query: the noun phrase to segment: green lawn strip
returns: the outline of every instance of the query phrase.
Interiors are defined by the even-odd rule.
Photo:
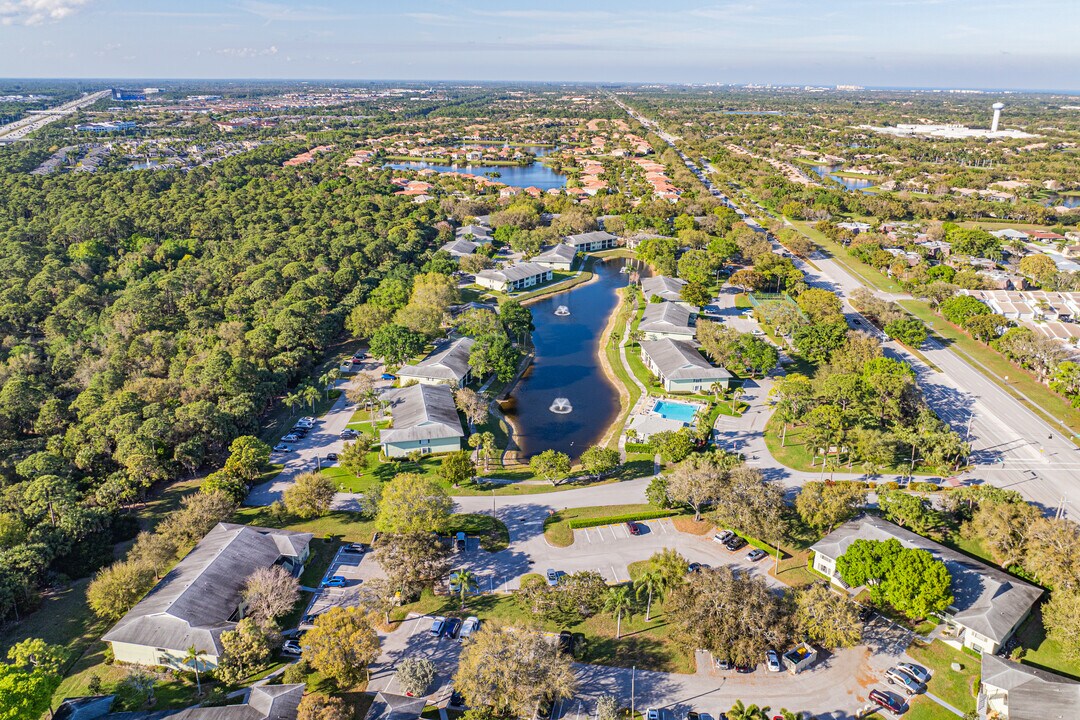
[[[1047,637],[1042,620],[1040,605],[1021,627],[1016,636],[1025,652],[1022,662],[1028,665],[1064,675],[1080,680],[1080,661],[1070,658],[1066,649],[1060,642]]]
[[[557,547],[567,547],[574,543],[574,534],[569,525],[570,520],[613,516],[628,515],[636,513],[654,511],[656,507],[647,504],[630,504],[563,509],[552,514],[545,520],[544,527],[545,536],[549,543]]]
[[[1075,433],[1080,431],[1080,409],[1073,408],[1068,401],[1055,393],[1024,370],[1013,364],[994,349],[977,341],[936,314],[925,302],[916,300],[903,300],[898,304],[932,327],[932,332],[942,339],[942,343],[987,377],[1053,426],[1062,421]],[[1008,376],[1008,383],[1003,379]]]
[[[445,533],[452,536],[459,532],[464,532],[469,536],[479,536],[481,548],[489,552],[497,552],[507,549],[510,540],[507,526],[501,521],[488,515],[478,514],[456,514],[451,517],[449,525],[445,529]]]
[[[957,716],[951,711],[925,696],[917,696],[909,700],[909,708],[903,716],[904,720],[958,720]],[[881,715],[875,714],[870,718],[879,718]]]
[[[328,536],[340,542],[370,542],[374,529],[374,521],[363,519],[359,513],[344,511],[333,511],[324,516],[308,520],[300,520],[287,517],[280,521],[276,519],[267,507],[241,507],[234,516],[234,521],[238,523],[313,533],[316,539],[323,540]]]
[[[928,645],[917,641],[908,647],[908,654],[919,664],[931,670],[932,676],[927,687],[928,691],[964,712],[972,711],[976,707],[974,691],[976,681],[980,674],[980,664],[978,660],[950,647],[939,639]],[[959,673],[951,669],[951,663],[958,663],[963,667]]]
[[[802,587],[822,581],[823,577],[813,572],[808,566],[811,553],[807,550],[801,550],[781,559],[771,574],[780,581],[792,587]]]
[[[646,387],[648,394],[653,395],[659,395],[664,393],[664,389],[659,383],[657,379],[645,366],[641,358],[641,349],[639,345],[634,344],[626,348],[627,363],[630,369],[640,382]]]

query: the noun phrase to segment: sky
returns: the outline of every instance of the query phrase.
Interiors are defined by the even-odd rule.
[[[259,0],[0,0],[0,77],[386,79],[701,83],[854,84],[869,86],[1080,90],[1080,0],[763,0],[744,2],[653,0],[316,0],[312,3]]]

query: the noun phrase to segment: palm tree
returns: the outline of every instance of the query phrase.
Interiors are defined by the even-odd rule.
[[[456,580],[458,587],[458,592],[461,603],[460,609],[465,610],[465,604],[468,593],[476,589],[479,583],[476,575],[471,571],[467,569],[461,569],[457,571]]]
[[[283,399],[283,403],[287,405],[293,413],[295,411],[296,407],[303,404],[304,399],[299,391],[286,395]]]
[[[803,711],[790,711],[786,709],[780,709],[780,715],[775,717],[777,717],[781,720],[802,720],[803,716]]]
[[[617,620],[617,626],[616,639],[621,638],[621,620],[624,613],[629,617],[632,617],[633,603],[630,594],[630,588],[624,585],[609,588],[605,601],[604,608],[611,616]]]
[[[299,391],[303,400],[309,404],[313,413],[314,413],[314,403],[318,400],[319,390],[314,386],[310,385],[306,385]]]
[[[635,329],[630,332],[629,337],[630,342],[639,344],[643,340],[645,339],[645,333],[639,329]]]
[[[726,389],[724,384],[718,381],[711,384],[709,388],[712,393],[714,397],[714,402],[719,402],[720,398],[724,393]]]
[[[651,604],[653,600],[654,593],[662,598],[667,589],[668,579],[667,575],[658,568],[653,568],[644,572],[634,583],[637,598],[640,599],[643,593],[647,594],[647,609],[645,621],[650,623],[651,619]]]
[[[731,412],[734,413],[738,399],[746,393],[741,387],[737,386],[732,388],[731,395]]]
[[[760,707],[755,704],[747,706],[740,700],[737,700],[727,714],[728,720],[769,720],[768,715],[769,707]]]
[[[196,674],[197,688],[197,694],[201,696],[201,681],[199,671],[199,665],[205,653],[193,644],[187,648],[183,664],[192,666]]]

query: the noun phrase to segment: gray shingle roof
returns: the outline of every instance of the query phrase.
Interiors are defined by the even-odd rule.
[[[451,389],[444,385],[423,385],[419,384],[386,392],[381,397],[390,403],[390,411],[393,418],[393,427],[380,430],[380,442],[393,443],[426,439],[437,439],[464,436]]]
[[[695,347],[687,342],[664,338],[654,341],[640,341],[641,352],[650,358],[664,377],[670,380],[716,380],[729,379],[733,376],[724,367],[714,367],[701,355]]]
[[[550,272],[550,269],[532,262],[526,262],[524,263],[517,263],[501,269],[486,269],[479,272],[476,276],[505,282],[511,282]]]
[[[490,240],[492,231],[489,227],[473,224],[475,225],[468,225],[458,228],[455,234],[458,237],[463,237],[469,235],[482,240]]]
[[[645,308],[642,321],[639,325],[639,329],[644,332],[651,332],[684,335],[690,337],[694,336],[695,330],[690,323],[690,310],[678,304],[667,302],[660,303],[648,303]]]
[[[417,364],[403,366],[398,373],[401,377],[451,381],[457,383],[470,371],[469,356],[475,340],[468,337],[462,337],[434,351]]]
[[[1008,720],[1071,720],[1080,715],[1080,682],[1042,670],[1018,663],[987,653],[982,653],[982,684],[1005,690],[1008,694]]]
[[[577,251],[573,246],[561,243],[549,248],[532,259],[535,262],[572,262],[577,255]]]
[[[642,294],[647,299],[655,295],[662,297],[666,300],[675,301],[681,300],[681,290],[688,283],[684,280],[660,275],[643,279],[641,283]]]
[[[844,554],[854,540],[861,539],[884,541],[895,538],[905,547],[927,550],[937,559],[944,562],[952,578],[951,589],[954,599],[952,618],[957,622],[999,643],[1005,640],[1012,629],[1028,612],[1042,594],[1041,589],[1017,579],[998,569],[985,564],[875,516],[866,515],[845,523],[812,546],[812,550],[834,559]]]
[[[446,243],[440,247],[440,250],[445,251],[456,257],[473,254],[479,246],[477,243],[462,239],[457,239]]]
[[[568,243],[575,246],[614,239],[618,236],[605,231],[593,231],[585,233],[569,235],[565,238]]]
[[[303,554],[313,534],[224,523],[219,523],[133,608],[104,636],[103,640],[182,651],[193,645],[209,654],[220,655],[220,634],[236,625],[230,619],[240,605],[240,592],[247,577],[258,568],[271,567],[283,557],[297,557]]]
[[[141,711],[110,713],[115,696],[102,696],[91,698],[67,698],[56,711],[54,720],[181,720],[296,720],[298,707],[304,692],[305,684],[285,685],[265,685],[252,687],[243,703],[214,707],[194,707],[178,710]]]

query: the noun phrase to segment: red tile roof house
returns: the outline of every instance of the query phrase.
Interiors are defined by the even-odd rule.
[[[1063,236],[1054,232],[1037,231],[1029,233],[1029,239],[1035,241],[1052,242],[1056,242],[1067,239]]]

